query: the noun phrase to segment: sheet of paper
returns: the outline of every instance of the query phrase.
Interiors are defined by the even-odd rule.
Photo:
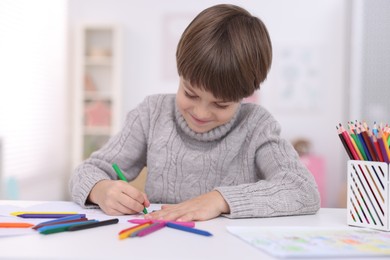
[[[346,228],[326,227],[264,227],[252,227],[228,226],[227,229],[230,233],[243,240],[255,247],[273,256],[284,258],[328,257],[390,256],[390,233],[368,229],[347,227]]]

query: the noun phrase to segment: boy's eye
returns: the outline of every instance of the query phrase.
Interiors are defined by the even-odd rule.
[[[191,98],[189,99],[193,99],[197,97],[195,96],[190,94],[186,91],[184,91],[186,97]]]
[[[229,106],[227,105],[220,105],[222,104],[215,103],[215,106],[220,109],[225,109]]]

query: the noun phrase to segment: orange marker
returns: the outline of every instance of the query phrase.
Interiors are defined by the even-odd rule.
[[[0,222],[0,228],[29,228],[34,226],[35,225],[30,223],[14,222]]]
[[[146,227],[150,226],[152,224],[151,220],[150,222],[142,224],[137,225],[133,227],[126,229],[123,230],[119,232],[119,239],[124,239],[128,237],[133,233]]]

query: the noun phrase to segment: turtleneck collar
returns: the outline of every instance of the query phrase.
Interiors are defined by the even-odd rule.
[[[237,119],[239,112],[241,108],[241,103],[240,103],[235,114],[231,120],[225,124],[222,125],[212,129],[210,131],[203,133],[197,133],[192,130],[188,125],[184,118],[180,112],[177,106],[177,104],[175,104],[175,115],[177,123],[180,129],[186,134],[190,137],[198,141],[206,142],[213,141],[217,140],[223,137],[230,131]]]

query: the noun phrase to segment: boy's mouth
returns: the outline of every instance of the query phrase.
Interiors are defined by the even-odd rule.
[[[203,125],[208,123],[211,121],[209,120],[205,120],[199,119],[193,115],[191,113],[190,115],[194,122],[200,125]]]

